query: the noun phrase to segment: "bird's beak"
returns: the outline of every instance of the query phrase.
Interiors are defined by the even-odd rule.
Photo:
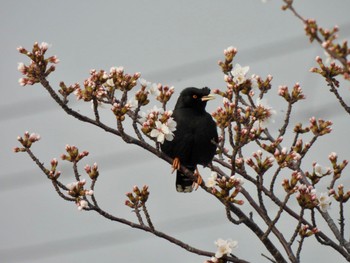
[[[214,94],[210,94],[206,96],[203,96],[201,100],[203,101],[207,101],[215,99],[215,95]]]

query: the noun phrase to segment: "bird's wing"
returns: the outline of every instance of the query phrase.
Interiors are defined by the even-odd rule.
[[[171,141],[165,141],[161,148],[163,152],[164,152],[173,158],[178,157],[183,165],[192,165],[188,162],[191,160],[191,155],[194,142],[194,136],[193,129],[191,124],[192,118],[187,114],[186,110],[180,109],[179,110],[175,110],[173,115],[175,120],[177,123],[176,130],[174,133],[174,139]]]

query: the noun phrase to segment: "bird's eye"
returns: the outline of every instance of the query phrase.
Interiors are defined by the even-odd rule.
[[[196,95],[191,96],[195,99],[197,99],[198,96]]]

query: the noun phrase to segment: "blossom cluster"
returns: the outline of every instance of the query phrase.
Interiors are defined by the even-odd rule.
[[[313,185],[317,184],[321,178],[322,179],[325,176],[330,175],[332,172],[330,168],[329,167],[325,168],[323,166],[316,162],[314,162],[313,165],[313,173],[305,172],[305,176],[310,179]]]
[[[125,115],[131,110],[135,109],[136,106],[137,108],[137,101],[135,100],[130,100],[127,102],[123,102],[125,101],[119,102],[114,102],[111,108],[111,109],[115,116],[117,120],[123,121],[125,119]]]
[[[75,92],[77,99],[82,99],[85,101],[90,101],[94,99],[100,100],[105,99],[112,102],[115,90],[119,90],[125,92],[129,91],[137,85],[137,80],[140,78],[141,74],[137,72],[131,75],[124,72],[124,67],[111,67],[109,73],[103,70],[98,71],[94,69],[90,70],[90,77],[83,82],[84,88],[83,90],[78,86],[76,87]]]
[[[84,189],[84,185],[86,184],[86,180],[82,180],[74,182],[73,182],[66,185],[67,190],[68,189],[67,193],[71,196],[75,198],[78,210],[82,210],[88,208],[89,206],[88,202],[84,199],[86,195],[93,195],[93,190],[88,190]]]
[[[294,171],[291,176],[291,178],[290,180],[286,179],[283,180],[282,185],[284,189],[287,193],[294,193],[298,188],[296,186],[301,178],[302,178],[302,176],[300,172]]]
[[[228,178],[224,177],[219,178],[216,172],[212,172],[210,176],[207,180],[206,182],[206,186],[211,189],[212,192],[215,196],[226,199],[229,202],[241,205],[245,202],[243,200],[239,200],[235,197],[240,193],[241,189],[241,188],[244,183],[243,179],[235,176],[232,176]],[[215,186],[218,186],[221,190],[216,189]],[[234,190],[231,194],[230,192],[234,187]]]
[[[22,152],[26,151],[26,148],[30,148],[31,147],[33,143],[40,140],[40,135],[35,133],[30,133],[27,131],[26,130],[23,137],[19,136],[18,135],[17,140],[21,143],[24,148],[16,147],[12,150],[15,152]]]
[[[213,118],[215,119],[218,127],[223,128],[230,126],[232,122],[236,122],[240,127],[238,133],[244,135],[242,141],[253,140],[259,136],[262,131],[270,122],[274,122],[273,116],[277,113],[267,103],[265,99],[262,99],[262,94],[257,98],[254,103],[252,99],[255,93],[254,90],[256,89],[260,90],[260,94],[266,93],[271,87],[272,76],[269,75],[265,81],[258,76],[254,75],[250,78],[246,77],[249,70],[249,66],[243,67],[237,63],[233,68],[231,59],[237,52],[237,50],[233,48],[228,48],[224,53],[226,58],[225,62],[221,62],[221,66],[225,74],[224,79],[226,83],[227,89],[225,92],[215,88],[214,93],[223,97],[223,107],[219,106],[216,111],[212,113]],[[243,103],[239,105],[232,99],[240,97],[240,93],[248,96],[249,103]]]
[[[310,129],[313,133],[313,134],[317,136],[321,136],[330,133],[332,130],[331,125],[334,124],[330,121],[324,121],[323,119],[319,119],[318,122],[315,117],[311,117],[313,118],[310,118]]]
[[[148,187],[149,186],[145,185],[141,188],[143,189],[139,189],[139,187],[135,186],[133,188],[133,192],[129,192],[125,194],[128,198],[129,199],[125,201],[125,205],[129,206],[130,208],[137,209],[139,208],[146,203],[147,199],[148,201],[149,193]]]
[[[227,256],[231,254],[233,249],[237,247],[238,243],[239,242],[229,239],[225,240],[220,238],[213,243],[217,246],[217,250],[214,256],[209,260],[205,261],[205,263],[214,263],[219,262],[219,259],[226,255]]]
[[[296,188],[297,193],[296,198],[300,206],[304,208],[311,209],[315,208],[318,204],[318,202],[316,194],[316,189],[314,189],[314,187],[310,185],[308,186],[304,184],[300,184],[302,185],[298,185]]]
[[[344,203],[348,201],[350,198],[350,190],[346,192],[345,193],[343,184],[341,184],[336,188],[338,188],[338,192],[337,192],[333,189],[332,188],[329,192],[329,195],[333,196],[336,201]]]
[[[334,179],[339,179],[343,170],[348,164],[348,160],[343,160],[342,162],[338,164],[338,157],[336,153],[334,152],[332,152],[328,157],[332,165],[333,171],[333,175]]]
[[[19,79],[19,84],[22,86],[28,85],[32,85],[39,82],[41,78],[46,77],[55,70],[55,64],[59,63],[59,59],[55,56],[53,56],[46,58],[44,56],[49,46],[45,41],[40,44],[39,45],[36,41],[31,52],[22,47],[18,47],[17,49],[20,53],[24,54],[30,58],[31,60],[30,64],[27,66],[23,63],[18,63],[18,69],[25,77]],[[49,64],[53,64],[51,65],[48,67]]]
[[[89,154],[89,152],[85,151],[79,153],[79,151],[77,147],[73,145],[66,145],[65,149],[68,154],[69,155],[63,154],[61,155],[61,159],[64,160],[66,160],[70,162],[77,162],[81,160],[83,158]]]
[[[292,91],[290,93],[287,86],[280,86],[278,90],[278,95],[284,98],[285,100],[291,104],[293,104],[300,100],[301,100],[305,99],[305,95],[304,95],[299,83],[296,83],[293,87]]]
[[[140,79],[139,81],[141,85],[141,90],[136,93],[135,95],[137,102],[138,100],[141,105],[145,105],[150,101],[146,99],[148,94],[149,94],[153,95],[156,99],[157,100],[162,103],[163,107],[165,106],[165,105],[170,99],[174,92],[174,86],[170,87],[166,85],[162,85],[161,83],[153,83],[149,82],[144,79]]]
[[[157,142],[162,143],[166,140],[171,141],[174,137],[174,133],[173,133],[176,129],[176,123],[172,116],[172,111],[164,111],[164,109],[154,106],[148,113],[142,112],[140,113],[141,117],[140,122],[143,124],[141,129],[143,133],[148,135],[153,138],[155,138]]]
[[[296,198],[300,206],[307,209],[312,209],[318,206],[322,212],[326,212],[330,207],[331,203],[330,196],[328,193],[322,193],[318,196],[317,197],[316,190],[312,185],[307,186],[304,184],[302,184],[297,186],[296,185],[295,189],[297,193]]]
[[[309,225],[301,225],[300,229],[299,230],[299,235],[304,238],[307,237],[309,237],[319,232],[319,229],[315,227],[315,228],[310,229]]]
[[[274,159],[272,156],[267,156],[264,160],[262,157],[262,151],[258,150],[258,151],[253,153],[253,157],[256,161],[254,162],[252,158],[248,158],[244,161],[251,167],[252,167],[257,174],[262,175],[270,168],[272,167]]]
[[[55,158],[53,158],[50,163],[51,164],[51,168],[48,175],[50,179],[57,180],[60,175],[61,175],[61,171],[57,171],[56,168],[57,170],[58,160]]]
[[[277,147],[274,153],[274,156],[279,166],[283,168],[283,167],[287,167],[294,164],[294,162],[299,161],[301,157],[299,153],[295,152],[294,150],[288,151],[286,147],[283,147],[280,151]]]
[[[85,171],[89,176],[92,180],[96,180],[99,175],[98,167],[97,163],[94,163],[93,166],[87,165],[89,164],[85,165],[84,169]]]

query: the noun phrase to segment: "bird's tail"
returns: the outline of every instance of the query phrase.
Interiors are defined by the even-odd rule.
[[[187,193],[192,192],[193,188],[193,181],[184,174],[178,170],[177,172],[176,183],[176,190],[179,192]],[[193,172],[195,171],[195,167],[185,167],[188,169],[192,171]]]

